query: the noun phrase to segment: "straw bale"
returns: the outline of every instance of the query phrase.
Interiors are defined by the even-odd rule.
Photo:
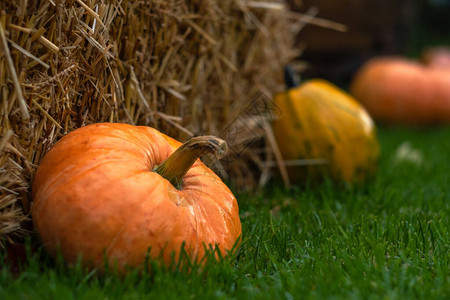
[[[268,175],[263,161],[274,157],[272,147],[264,141],[270,129],[267,116],[257,119],[245,120],[249,112],[242,110],[259,97],[270,99],[272,93],[282,89],[281,66],[300,53],[292,47],[300,23],[287,16],[283,1],[209,0],[182,1],[178,0],[46,0],[3,0],[0,7],[0,238],[12,240],[26,233],[24,227],[29,221],[31,181],[41,158],[59,138],[76,128],[92,123],[107,121],[153,126],[165,133],[182,141],[193,135],[208,134],[223,135],[235,131],[240,123],[244,124],[255,134],[242,141],[249,146],[238,153],[231,153],[229,163],[214,166],[221,175],[232,179],[239,187],[252,187],[259,182],[264,183]],[[246,139],[262,139],[255,143]]]

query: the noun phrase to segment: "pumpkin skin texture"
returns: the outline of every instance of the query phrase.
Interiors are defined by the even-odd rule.
[[[450,122],[450,70],[440,58],[436,57],[428,59],[429,66],[413,61],[397,57],[383,57],[370,60],[357,72],[350,87],[350,93],[363,104],[374,119],[380,122],[390,124],[417,125],[424,125]]]
[[[172,254],[177,261],[183,242],[186,251],[191,259],[201,259],[205,256],[204,245],[217,245],[224,255],[235,245],[241,234],[241,226],[236,198],[218,176],[198,159],[184,177],[181,189],[177,189],[167,180],[153,170],[182,144],[150,127],[111,123],[99,123],[80,128],[63,137],[44,157],[35,176],[32,189],[33,202],[32,215],[33,222],[46,250],[53,254],[59,249],[67,263],[74,263],[80,254],[83,265],[103,270],[105,258],[112,265],[116,265],[119,271],[124,271],[126,266],[137,267],[145,261],[147,254],[152,258],[157,258],[167,265],[171,264]]]
[[[347,182],[363,181],[375,173],[379,154],[379,147],[376,135],[376,129],[371,118],[360,104],[346,93],[327,81],[319,79],[312,79],[295,88],[290,89],[283,93],[277,94],[274,99],[276,105],[284,113],[273,123],[274,134],[284,160],[311,159],[325,159],[328,163],[321,165],[287,167],[291,179],[295,184],[306,178],[305,174],[312,178],[328,176],[336,180],[343,180]]]

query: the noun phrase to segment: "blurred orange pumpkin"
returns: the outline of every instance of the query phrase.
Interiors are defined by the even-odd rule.
[[[435,54],[424,58],[431,65],[426,65],[400,57],[388,57],[374,58],[368,61],[356,74],[350,88],[350,93],[363,104],[374,119],[385,123],[412,124],[420,125],[438,123],[450,123],[450,69],[447,64],[445,56]]]
[[[140,266],[148,253],[151,258],[161,258],[164,263],[170,264],[173,253],[175,260],[179,258],[181,246],[184,242],[186,252],[191,259],[202,259],[205,254],[204,246],[217,245],[224,256],[240,238],[241,230],[237,201],[226,185],[207,167],[197,158],[203,145],[196,144],[176,157],[170,156],[182,144],[150,127],[108,123],[84,126],[63,137],[44,157],[35,176],[32,190],[33,200],[32,219],[46,249],[55,255],[58,247],[67,262],[72,263],[81,255],[82,263],[90,267],[103,269],[105,257],[110,264],[117,264],[118,270],[124,270],[125,266]],[[178,175],[183,177],[179,189],[174,185],[154,170],[156,166],[168,161],[169,155],[172,159],[168,173],[179,170]],[[205,142],[209,148],[219,147],[216,139],[210,139]],[[191,150],[198,152],[193,156]]]

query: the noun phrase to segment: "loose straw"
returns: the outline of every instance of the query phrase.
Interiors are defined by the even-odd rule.
[[[15,70],[14,64],[12,60],[4,31],[3,26],[0,21],[0,37],[2,45],[4,49],[5,56],[7,61],[10,75],[11,75],[19,103],[20,108],[23,118],[26,120],[30,119],[30,115],[24,98],[23,95],[21,86]]]

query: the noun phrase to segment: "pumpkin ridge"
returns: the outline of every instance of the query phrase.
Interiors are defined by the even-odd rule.
[[[221,221],[223,221],[223,228],[227,228],[226,223],[227,225],[227,218],[228,218],[232,215],[235,208],[230,202],[231,202],[235,199],[230,199],[232,201],[225,200],[223,200],[221,204],[220,202],[214,200],[214,199],[210,194],[206,194],[206,195],[209,199],[209,200],[219,213],[221,217]],[[211,214],[208,210],[208,212],[203,212],[203,214],[207,214],[209,219]],[[237,227],[236,229],[235,224],[234,222],[232,223],[233,229],[237,231]],[[214,228],[214,231],[216,235],[218,234]],[[222,231],[221,236],[225,235]],[[200,191],[200,193],[204,193],[206,192]],[[223,241],[226,240],[222,238]]]
[[[197,205],[198,213],[201,217],[200,219],[205,221],[200,223],[204,231],[205,229],[210,237],[210,240],[206,246],[213,245],[220,245],[223,241],[223,239],[219,232],[217,232],[216,226],[212,226],[211,224],[218,224],[219,221],[218,218],[212,219],[212,214],[210,211],[206,211],[205,203]],[[209,201],[209,207],[213,206],[216,211],[220,212],[220,207],[216,205],[215,201]],[[221,217],[220,222],[221,226],[219,228],[226,227],[226,222]],[[209,194],[207,198],[210,198]],[[216,208],[219,207],[219,209]]]
[[[98,161],[95,165],[91,165],[75,174],[73,174],[73,169],[78,169],[79,168],[72,165],[60,171],[58,175],[53,175],[52,177],[53,179],[49,181],[45,186],[49,188],[54,185],[54,182],[63,180],[62,181],[63,184],[67,184],[78,179],[87,173],[91,172],[97,169],[105,167],[105,165],[110,164],[116,164],[123,165],[118,162],[125,162],[129,160],[122,158],[117,158],[117,159],[106,161]],[[41,191],[44,193],[48,193],[52,194],[52,190],[45,190],[45,189]],[[68,171],[71,171],[70,175],[66,175]],[[141,171],[146,171],[144,170],[138,170]]]
[[[108,246],[106,247],[105,252],[108,256],[112,250],[115,243],[116,243],[120,236],[125,230],[130,223],[129,224],[128,220],[123,220],[122,224],[115,234],[113,236],[112,240]],[[165,182],[163,181],[159,181],[157,186],[153,189],[152,189],[150,194],[140,203],[139,204],[135,209],[136,211],[140,211],[139,208],[141,208],[147,204],[146,201],[151,202],[153,202],[152,201],[154,197],[153,193],[158,190],[158,186],[163,184]]]
[[[147,152],[147,156],[151,152],[150,156],[155,158],[159,155],[154,155],[159,151],[156,151],[158,142],[153,141],[151,140],[157,138],[160,142],[164,141],[167,145],[168,148],[172,148],[165,137],[163,135],[152,128],[144,126],[133,126],[126,124],[119,123],[120,125],[124,125],[125,129],[115,123],[96,123],[95,129],[87,130],[91,139],[95,139],[95,136],[100,137],[103,142],[91,148],[105,149],[109,149],[109,147],[113,150],[117,150],[117,141],[122,142],[128,142],[130,147],[132,144],[134,149],[129,149],[125,147],[121,147],[121,151],[125,151],[133,154],[133,151],[138,149]],[[110,127],[115,130],[112,132],[105,130],[104,126]],[[140,134],[144,134],[145,138],[135,136],[140,133]],[[79,128],[81,129],[87,127],[87,126]],[[156,165],[158,162],[154,161]]]

